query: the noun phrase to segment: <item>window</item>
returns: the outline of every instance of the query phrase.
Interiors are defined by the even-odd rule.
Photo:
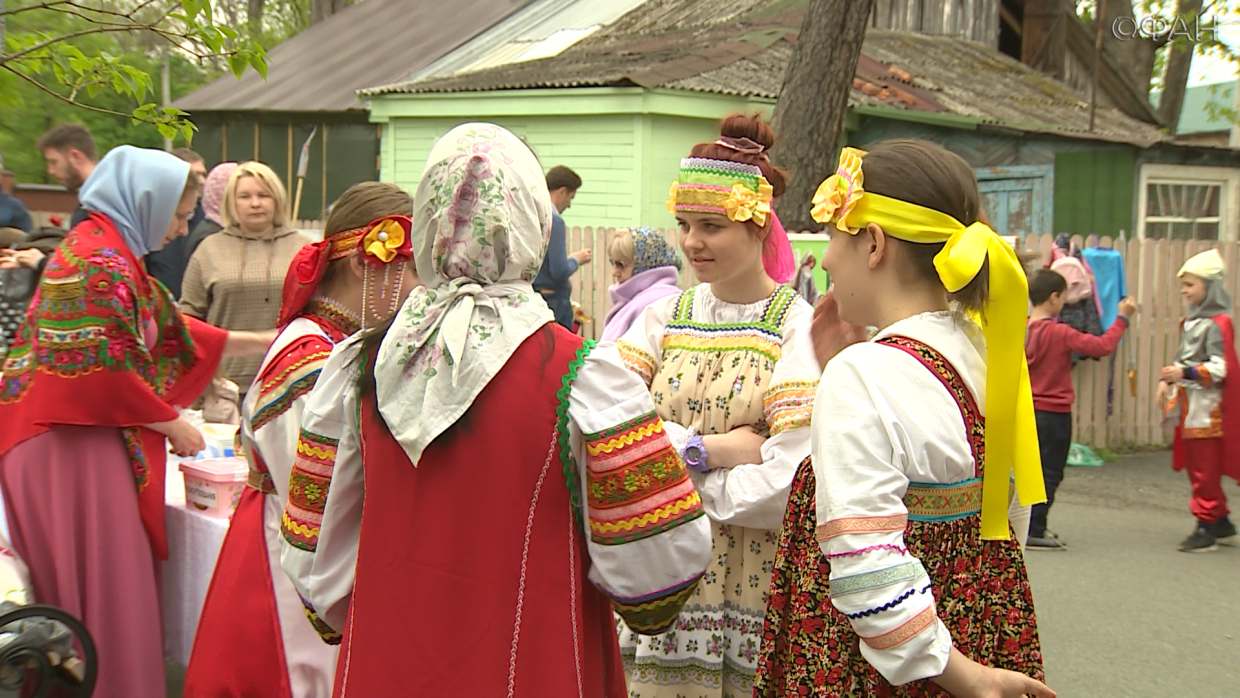
[[[1190,240],[1227,240],[1236,239],[1237,186],[1240,181],[1240,172],[1227,168],[1148,164],[1142,166],[1139,211],[1141,236],[1157,239]]]

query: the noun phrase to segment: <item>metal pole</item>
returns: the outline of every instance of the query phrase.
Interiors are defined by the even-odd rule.
[[[163,61],[161,71],[161,91],[162,103],[164,107],[170,106],[170,62],[168,49],[163,49]],[[172,138],[164,137],[164,147],[166,151],[171,150],[172,146]]]
[[[1098,0],[1099,12],[1096,19],[1097,26],[1096,42],[1092,80],[1090,114],[1089,123],[1089,132],[1094,132],[1099,76],[1102,58],[1103,38],[1103,30],[1107,0]]]

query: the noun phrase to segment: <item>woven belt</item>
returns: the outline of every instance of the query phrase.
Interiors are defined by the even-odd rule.
[[[911,482],[904,497],[904,502],[909,512],[908,517],[910,521],[949,521],[980,513],[982,500],[982,478],[975,478],[949,484]]]
[[[269,472],[261,472],[254,470],[250,470],[248,474],[247,486],[264,494],[276,494],[277,492],[274,485],[274,481]]]

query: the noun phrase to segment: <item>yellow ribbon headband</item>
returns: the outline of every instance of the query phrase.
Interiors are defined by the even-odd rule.
[[[1023,506],[1046,501],[1024,344],[1028,294],[1027,277],[1014,249],[981,221],[967,226],[945,213],[890,197],[864,192],[863,151],[844,147],[836,172],[821,184],[813,198],[811,214],[815,221],[854,235],[870,224],[877,224],[886,235],[913,243],[945,243],[933,264],[946,290],[955,294],[974,280],[989,259],[989,297],[983,318],[988,370],[985,399],[985,444],[986,462],[983,466],[982,537],[988,539],[1008,539],[1009,477],[1014,475],[1017,491]]]
[[[772,187],[757,166],[733,161],[702,158],[683,158],[678,178],[671,186],[666,206],[673,215],[683,212],[725,215],[731,221],[751,221],[764,228],[771,216]]]

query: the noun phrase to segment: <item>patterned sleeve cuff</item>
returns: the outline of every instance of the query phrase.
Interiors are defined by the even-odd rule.
[[[653,411],[609,429],[585,435],[587,458],[586,485],[589,526],[592,542],[599,545],[620,545],[644,539],[673,529],[703,515],[702,501],[692,483],[680,458],[673,449],[661,421]]]
[[[325,643],[331,645],[337,645],[341,644],[342,638],[342,634],[336,631],[320,618],[307,600],[301,598],[307,618],[314,629]]]
[[[319,534],[339,445],[339,439],[323,436],[302,428],[290,476],[288,500],[282,520],[282,536],[288,544],[298,549],[312,553],[316,551]]]
[[[782,432],[809,427],[818,383],[818,381],[785,381],[772,385],[764,392],[763,401],[764,414],[770,429],[770,436],[773,437]]]
[[[642,597],[631,599],[621,599],[613,597],[613,606],[631,630],[640,635],[657,635],[671,629],[685,603],[695,590],[701,574],[687,581],[670,588]]]

